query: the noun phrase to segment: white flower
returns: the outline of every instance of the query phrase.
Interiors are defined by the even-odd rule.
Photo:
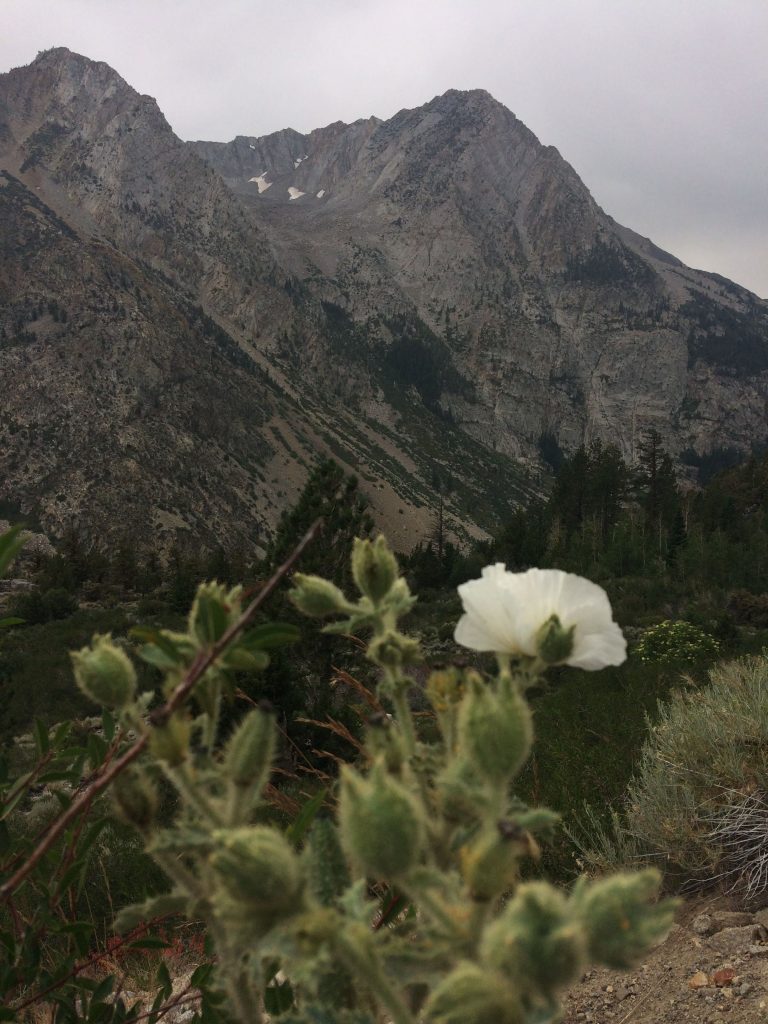
[[[454,635],[457,643],[474,650],[536,657],[538,631],[555,615],[565,630],[573,628],[573,648],[562,663],[589,670],[597,670],[609,665],[620,665],[626,658],[626,642],[618,625],[614,622],[608,597],[601,587],[582,577],[554,569],[531,569],[522,573],[508,572],[502,562],[482,569],[482,578],[470,581],[458,587],[465,613],[458,622]]]

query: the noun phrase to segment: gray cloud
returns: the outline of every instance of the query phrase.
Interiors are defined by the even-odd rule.
[[[449,88],[485,87],[517,114],[545,143],[555,145],[610,214],[692,265],[727,275],[763,295],[768,296],[768,131],[768,63],[763,55],[768,34],[768,6],[764,0],[635,0],[391,0],[271,0],[150,0],[2,0],[4,31],[0,40],[0,69],[29,62],[39,49],[61,44],[111,64],[139,91],[154,95],[175,131],[183,138],[231,139],[236,134],[264,134],[287,126],[306,131],[335,120],[390,116],[400,108],[419,105]]]

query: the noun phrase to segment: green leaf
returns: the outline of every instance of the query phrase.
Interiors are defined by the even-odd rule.
[[[247,631],[238,642],[238,646],[243,646],[250,650],[256,649],[265,650],[271,649],[297,642],[301,635],[299,629],[291,624],[283,623],[267,623],[253,628]]]
[[[98,767],[102,764],[108,749],[107,744],[103,738],[94,733],[90,733],[87,738],[86,747],[88,758],[91,764],[94,768]]]
[[[109,975],[101,981],[93,992],[92,997],[93,1002],[99,1001],[102,1002],[112,993],[114,987],[115,979],[114,975]]]
[[[227,652],[223,663],[229,668],[244,671],[262,671],[269,665],[269,657],[265,652],[258,650],[246,650],[238,647],[234,647]]]
[[[213,963],[205,963],[199,965],[193,972],[190,978],[190,986],[199,988],[205,985],[213,975],[214,967]]]
[[[276,1015],[283,1013],[292,1008],[294,1004],[294,996],[292,987],[289,981],[270,985],[265,988],[264,993],[264,1002],[265,1008],[269,1014]]]
[[[105,708],[102,712],[102,727],[105,739],[109,743],[111,743],[115,735],[116,721],[111,712]]]
[[[150,660],[144,655],[147,648],[156,649],[164,654],[168,660],[169,664],[165,664],[159,667],[167,667],[183,664],[192,649],[192,645],[186,638],[177,640],[168,635],[167,632],[149,627],[135,627],[130,630],[130,635],[139,640],[144,641],[146,645],[140,655],[145,660]],[[154,657],[160,657],[156,653]]]
[[[36,745],[38,750],[41,755],[47,754],[50,748],[50,744],[48,728],[40,719],[36,719],[34,723],[34,733]]]
[[[156,983],[159,989],[159,993],[162,993],[164,999],[168,999],[172,993],[172,981],[166,964],[163,961],[158,968],[156,978]]]
[[[22,528],[19,524],[12,527],[0,536],[0,576],[4,575],[6,570],[24,543],[20,535]]]
[[[327,794],[327,789],[323,788],[304,804],[295,820],[286,832],[286,837],[295,846],[299,845],[323,804]]]
[[[0,619],[0,628],[5,628],[13,626],[18,625],[24,624],[26,620],[18,617],[11,616]]]
[[[179,663],[178,659],[170,655],[157,644],[146,644],[140,649],[139,654],[140,659],[151,665],[161,669],[175,668]]]
[[[4,803],[0,816],[0,821],[5,819],[27,795],[27,784],[32,776],[30,772],[19,778],[14,794],[8,802]]]
[[[204,593],[199,593],[197,597],[197,604],[196,631],[206,643],[214,644],[223,636],[228,624],[228,617],[226,609],[221,602]]]

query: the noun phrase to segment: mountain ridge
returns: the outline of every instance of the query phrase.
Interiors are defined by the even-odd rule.
[[[287,129],[259,138],[241,135],[229,143],[181,142],[152,99],[138,95],[112,68],[58,48],[0,78],[0,225],[37,239],[24,254],[9,244],[0,263],[0,337],[0,368],[13,367],[15,393],[1,420],[3,498],[39,505],[42,519],[58,530],[69,515],[108,530],[119,488],[115,481],[57,501],[71,461],[84,471],[89,455],[85,437],[73,435],[71,455],[51,460],[43,486],[18,469],[31,385],[23,365],[41,365],[55,423],[74,401],[47,363],[89,358],[89,391],[74,402],[120,410],[140,377],[130,347],[116,341],[98,356],[99,334],[116,339],[133,330],[137,352],[157,354],[162,367],[187,367],[177,402],[163,411],[166,426],[142,437],[132,531],[154,529],[153,493],[164,492],[165,538],[201,530],[209,507],[224,537],[248,543],[244,515],[264,537],[297,492],[315,455],[334,454],[366,479],[379,520],[404,546],[430,534],[437,504],[444,500],[448,527],[458,537],[490,528],[506,507],[545,487],[544,437],[568,451],[595,436],[616,442],[630,460],[643,430],[654,426],[691,476],[697,460],[719,447],[747,451],[768,441],[765,418],[768,359],[768,306],[739,285],[692,269],[602,212],[571,166],[485,90],[451,91],[384,121],[374,117],[300,133]],[[77,331],[94,346],[73,343],[76,300],[86,298],[82,281],[68,275],[60,257],[68,245],[93,263],[93,245],[101,245],[98,275],[110,308]],[[173,494],[173,473],[153,442],[163,436],[201,449],[213,437],[217,452],[199,486]],[[161,341],[141,309],[129,308],[120,275],[143,280],[138,290],[169,336]],[[65,298],[73,307],[65,324],[39,312]],[[104,450],[123,455],[108,421],[99,420]],[[233,433],[224,429],[227,387],[236,395]],[[210,384],[215,414],[193,424]],[[220,365],[210,356],[214,338],[230,355]],[[30,196],[46,205],[51,215],[31,212]],[[29,218],[49,220],[45,241]],[[65,243],[56,218],[77,236]],[[116,392],[101,373],[107,362]],[[213,490],[230,495],[216,506]],[[241,466],[231,474],[223,455]]]

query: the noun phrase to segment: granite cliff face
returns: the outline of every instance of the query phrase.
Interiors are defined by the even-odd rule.
[[[0,506],[16,507],[54,531],[76,518],[84,528],[169,542],[180,534],[257,546],[299,489],[315,454],[329,452],[359,472],[381,522],[402,548],[430,532],[440,491],[444,492],[449,527],[460,536],[490,526],[503,508],[545,485],[542,451],[557,443],[566,450],[596,435],[617,442],[631,459],[641,431],[653,425],[692,473],[698,458],[713,450],[767,443],[768,305],[722,277],[693,271],[602,213],[570,166],[485,92],[452,92],[390,119],[337,123],[306,135],[290,130],[224,144],[178,141],[152,98],[139,95],[106,66],[57,48],[0,77],[0,373]]]
[[[553,435],[565,449],[596,436],[615,441],[632,460],[640,434],[651,425],[660,431],[671,451],[695,466],[698,457],[719,447],[743,450],[766,441],[765,399],[768,364],[768,305],[743,288],[715,275],[695,271],[612,219],[599,208],[580,179],[554,148],[542,146],[526,127],[486,92],[450,92],[417,109],[402,111],[390,120],[331,126],[301,138],[290,132],[290,150],[303,158],[294,168],[269,161],[286,133],[220,146],[192,144],[272,229],[279,258],[318,292],[330,296],[363,322],[403,316],[420,322],[442,341],[464,386],[443,385],[438,402],[468,434],[510,455],[532,460],[542,436]],[[230,156],[240,146],[256,156],[239,174]],[[384,330],[376,343],[387,349],[393,341]]]

